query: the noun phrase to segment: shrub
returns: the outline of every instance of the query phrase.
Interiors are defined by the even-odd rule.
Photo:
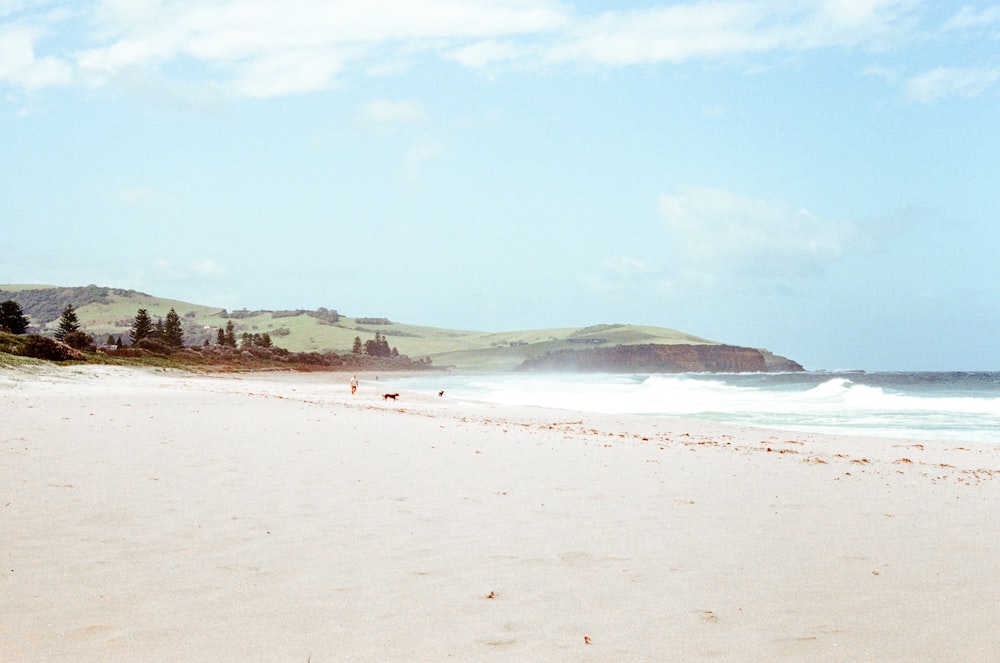
[[[146,337],[133,344],[134,348],[148,351],[155,354],[168,355],[172,352],[172,348],[159,339],[150,337]]]
[[[91,351],[95,349],[95,345],[91,336],[80,330],[76,330],[68,333],[64,337],[63,342],[73,348],[79,350],[86,350]]]
[[[73,348],[56,340],[38,335],[29,335],[26,340],[22,352],[24,356],[52,361],[82,360],[85,356]]]

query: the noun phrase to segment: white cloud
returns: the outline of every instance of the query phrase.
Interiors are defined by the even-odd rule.
[[[266,97],[329,89],[346,71],[385,72],[411,66],[421,55],[439,56],[478,68],[505,63],[532,66],[542,63],[623,65],[723,58],[781,50],[799,50],[872,44],[898,32],[907,33],[915,14],[908,0],[818,0],[807,3],[737,0],[691,1],[641,9],[588,14],[551,0],[288,0],[279,4],[268,0],[103,0],[79,20],[68,21],[66,12],[35,11],[33,27],[7,27],[0,43],[0,78],[18,86],[35,88],[67,83],[74,78],[92,85],[106,85],[131,68],[158,71],[167,64],[182,62],[187,75],[226,89],[237,96]],[[59,50],[37,57],[36,42],[42,32],[64,30]],[[76,34],[79,25],[86,25],[89,32]]]
[[[993,5],[980,9],[970,6],[964,6],[950,19],[944,24],[944,30],[961,30],[975,28],[983,28],[1000,25],[1000,5]]]
[[[1000,68],[972,68],[939,67],[912,77],[905,82],[906,97],[912,101],[926,103],[942,98],[951,96],[974,97],[979,96],[995,85],[1000,77]]]
[[[210,259],[201,259],[189,264],[189,269],[193,272],[199,275],[221,277],[226,275],[227,271],[222,265]]]
[[[192,0],[181,0],[168,6],[149,0],[137,7],[132,3],[106,0],[96,14],[100,44],[77,53],[78,66],[99,77],[130,66],[156,67],[170,60],[189,58],[204,64],[239,96],[265,97],[327,89],[348,65],[361,64],[372,57],[379,61],[374,70],[393,69],[390,56],[387,63],[385,51],[399,50],[405,58],[414,50],[436,50],[442,42],[547,31],[567,20],[561,6],[541,0],[371,0],[361,3],[348,0],[288,0],[280,4],[263,0],[226,0],[210,3]]]
[[[159,273],[159,277],[179,281],[185,281],[193,278],[201,279],[207,276],[216,277],[222,277],[226,275],[227,271],[222,265],[211,259],[205,258],[189,261],[183,264],[177,264],[167,258],[160,257],[153,260],[152,264]]]
[[[910,3],[891,0],[870,0],[863,2],[852,0],[831,1],[821,3],[797,3],[726,1],[686,3],[626,12],[609,12],[576,22],[563,36],[560,43],[550,51],[550,57],[559,61],[581,61],[609,65],[621,65],[666,62],[681,62],[693,59],[719,59],[784,49],[795,50],[854,46],[860,43],[875,42],[909,27],[911,19]]]
[[[867,67],[863,73],[866,75],[881,79],[884,82],[888,84],[894,84],[898,82],[900,74],[898,69],[881,65],[875,64]]]
[[[426,122],[429,118],[425,109],[419,102],[409,101],[392,101],[381,99],[374,99],[363,106],[359,112],[359,118],[366,124],[376,126],[393,126],[415,124]]]
[[[239,96],[256,97],[271,97],[310,92],[327,88],[333,84],[334,78],[345,66],[342,56],[331,50],[318,49],[313,51],[302,49],[282,51],[253,59],[241,66],[235,68],[237,72],[233,80],[232,88]]]
[[[819,272],[828,264],[841,258],[857,239],[858,231],[855,224],[821,219],[805,209],[796,208],[783,201],[750,199],[725,190],[688,186],[673,194],[661,195],[659,203],[659,211],[667,229],[667,241],[674,257],[673,264],[682,272],[710,281],[732,277],[797,277]]]
[[[521,61],[527,57],[531,50],[513,42],[490,39],[476,42],[456,48],[450,51],[446,56],[465,66],[475,68],[485,68],[497,63]]]
[[[580,281],[591,290],[607,293],[641,293],[662,292],[668,290],[671,282],[663,277],[662,269],[643,260],[632,256],[619,255],[605,258],[598,267],[579,277]]]
[[[630,276],[638,274],[642,274],[655,273],[661,271],[658,267],[650,265],[640,259],[627,256],[616,256],[605,259],[602,264],[605,270],[625,276]]]
[[[20,25],[0,25],[0,81],[6,81],[24,89],[31,90],[54,86],[68,85],[72,79],[72,70],[69,64],[54,57],[48,56],[40,58],[36,56],[36,44],[42,35],[42,29]]]
[[[698,57],[713,58],[748,52],[758,52],[775,47],[775,37],[761,25],[767,14],[766,9],[746,3],[704,3],[661,7],[629,12],[609,12],[578,22],[550,53],[550,58],[559,61],[582,61],[610,65],[622,65],[668,61],[679,62]]]

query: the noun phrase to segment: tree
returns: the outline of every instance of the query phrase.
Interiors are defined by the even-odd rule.
[[[235,348],[237,344],[235,333],[235,326],[232,320],[228,320],[226,325],[224,339],[227,346]]]
[[[358,355],[362,354],[363,350],[363,346],[360,337],[356,336],[354,340],[354,343],[352,351],[353,354]]]
[[[151,336],[153,329],[153,323],[146,309],[139,308],[132,324],[130,334],[130,338],[133,345],[139,341]]]
[[[247,349],[254,348],[254,347],[266,349],[270,349],[274,346],[268,333],[259,334],[255,333],[245,332],[241,336],[241,349]]]
[[[67,335],[80,330],[80,326],[78,318],[74,308],[71,304],[65,306],[62,312],[57,329],[54,335],[59,341],[64,341]]]
[[[8,300],[0,303],[0,329],[5,329],[11,333],[19,335],[26,333],[28,321],[24,315],[21,307],[16,301]]]
[[[167,314],[164,322],[162,339],[168,346],[178,348],[183,346],[183,332],[181,319],[172,307]]]
[[[63,342],[75,349],[93,351],[95,347],[94,341],[90,335],[78,329],[68,333],[63,337]]]
[[[375,339],[365,342],[365,351],[369,356],[388,357],[392,354],[388,342],[389,341],[378,332],[376,332]]]

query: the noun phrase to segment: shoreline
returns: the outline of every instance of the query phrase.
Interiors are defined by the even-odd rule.
[[[352,399],[345,372],[218,374],[108,367],[76,367],[15,374],[0,370],[0,404],[11,419],[4,432],[0,524],[5,533],[0,660],[114,660],[442,660],[986,660],[1000,652],[994,610],[1000,591],[990,579],[1000,559],[1000,450],[988,445],[896,441],[788,432],[669,418],[602,415],[463,402],[428,396],[382,401],[369,375]]]

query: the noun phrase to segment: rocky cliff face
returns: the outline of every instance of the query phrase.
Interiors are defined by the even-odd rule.
[[[724,372],[729,373],[802,371],[804,367],[793,361],[758,349],[724,345],[674,345],[646,344],[575,350],[563,350],[525,360],[518,370],[636,373]]]

